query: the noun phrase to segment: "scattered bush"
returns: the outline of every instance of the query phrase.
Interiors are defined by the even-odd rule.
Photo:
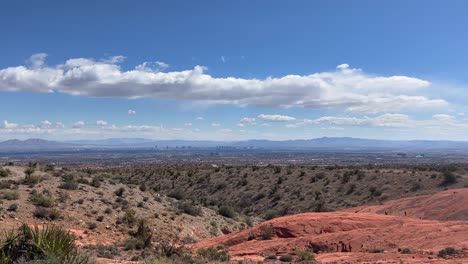
[[[123,196],[125,192],[125,188],[123,187],[118,188],[115,192],[114,192],[116,196],[122,197]]]
[[[315,256],[313,252],[310,249],[306,248],[307,249],[296,251],[295,254],[296,256],[298,261],[303,263],[304,262],[309,263],[307,264],[312,264],[316,263]]]
[[[235,217],[235,213],[232,207],[226,206],[222,206],[218,209],[218,213],[222,216],[230,218],[234,218]]]
[[[17,191],[6,191],[2,193],[2,198],[8,200],[18,200],[20,196],[19,192]]]
[[[275,230],[273,226],[271,225],[264,225],[260,227],[260,236],[262,240],[270,240],[274,237],[275,233]]]
[[[384,249],[376,248],[372,249],[369,249],[368,252],[371,253],[383,253],[384,251]]]
[[[188,214],[194,216],[200,216],[204,213],[203,212],[201,207],[194,204],[192,203],[194,202],[183,201],[179,201],[177,205],[178,208],[180,212]]]
[[[34,205],[42,207],[53,207],[55,204],[55,200],[52,196],[48,195],[40,194],[33,192],[31,192],[29,199]]]
[[[452,172],[447,170],[442,173],[443,179],[442,183],[440,184],[443,186],[445,186],[457,183],[457,179],[455,174]]]
[[[78,189],[79,185],[79,184],[75,178],[72,174],[66,174],[62,177],[63,181],[63,183],[58,187],[67,190],[74,190]]]
[[[57,220],[62,218],[60,211],[56,209],[48,209],[41,207],[37,207],[35,211],[33,212],[33,216],[40,219],[44,219],[52,221]]]
[[[8,207],[7,211],[14,212],[16,212],[18,208],[18,205],[16,204],[12,204]]]
[[[455,248],[451,247],[446,247],[446,248],[439,251],[438,253],[438,257],[445,258],[449,256],[452,256],[458,254],[458,252]]]
[[[411,249],[407,248],[404,248],[400,250],[400,253],[403,254],[412,254],[413,253]]]
[[[185,198],[185,194],[182,190],[178,189],[172,191],[166,196],[179,200],[184,200]]]
[[[226,262],[230,260],[230,256],[226,248],[222,247],[223,246],[219,246],[217,247],[211,247],[199,249],[197,252],[200,257],[208,261],[213,261]]]
[[[292,257],[294,256],[288,255],[284,255],[282,256],[278,259],[282,262],[292,262],[294,258]]]

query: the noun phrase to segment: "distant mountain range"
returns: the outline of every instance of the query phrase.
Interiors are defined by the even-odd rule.
[[[0,142],[0,152],[19,151],[43,151],[66,150],[95,149],[143,149],[156,148],[160,149],[173,148],[219,148],[228,149],[232,148],[283,149],[308,150],[312,149],[335,150],[375,150],[379,149],[400,150],[404,151],[413,150],[417,151],[430,150],[468,150],[468,142],[462,141],[405,140],[384,140],[364,139],[345,137],[324,137],[315,139],[278,141],[266,140],[225,141],[167,140],[154,140],[142,138],[114,138],[99,140],[79,140],[62,142],[37,139],[18,140],[16,139]]]

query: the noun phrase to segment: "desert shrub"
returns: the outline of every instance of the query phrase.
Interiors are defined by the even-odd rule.
[[[235,217],[235,213],[232,207],[226,206],[222,206],[218,208],[218,213],[222,216],[230,218],[234,218]]]
[[[403,254],[411,254],[414,252],[410,249],[408,248],[404,248],[400,250],[400,253]]]
[[[313,252],[309,249],[307,248],[303,250],[299,250],[295,252],[296,257],[299,262],[305,262],[305,261],[309,264],[311,264],[316,263],[315,256]]]
[[[8,200],[18,200],[20,196],[20,193],[17,191],[4,191],[2,194],[2,198]]]
[[[276,260],[277,258],[277,256],[275,255],[269,255],[265,257],[265,260]]]
[[[132,225],[136,223],[137,221],[136,212],[134,210],[130,209],[129,209],[125,211],[124,215],[121,220],[122,220],[122,222],[128,225]]]
[[[182,200],[185,199],[186,195],[185,194],[182,190],[178,189],[174,190],[170,192],[169,192],[167,196],[178,200]]]
[[[25,169],[24,172],[26,176],[31,176],[35,171],[33,168],[29,167]]]
[[[97,245],[96,248],[96,253],[97,257],[112,259],[116,256],[120,256],[120,251],[116,246],[112,245]]]
[[[279,216],[279,213],[277,211],[273,210],[268,210],[270,211],[267,211],[264,218],[266,219],[264,220],[270,220],[275,218]]]
[[[273,226],[271,225],[264,225],[259,228],[260,230],[260,236],[262,240],[270,240],[274,237],[275,233],[275,230]]]
[[[88,223],[88,229],[93,230],[97,228],[97,224],[93,222],[89,222],[91,223]]]
[[[419,182],[414,182],[411,184],[410,191],[413,192],[419,190],[423,187],[422,186]]]
[[[0,168],[0,178],[3,178],[8,177],[11,173],[12,172],[8,169],[2,168]]]
[[[60,203],[64,203],[68,200],[70,199],[70,195],[65,191],[59,191],[58,196],[59,196],[58,200]]]
[[[455,248],[451,247],[446,247],[446,248],[439,251],[438,253],[438,257],[445,258],[449,256],[452,256],[458,254],[458,252]]]
[[[179,201],[177,204],[178,209],[180,212],[188,214],[194,216],[200,216],[204,213],[203,212],[201,207],[196,205],[192,202],[184,201]]]
[[[62,177],[63,183],[58,187],[60,188],[68,190],[74,190],[78,189],[79,185],[79,184],[75,178],[74,175],[70,174],[66,174]]]
[[[41,207],[37,207],[35,211],[33,212],[33,216],[40,219],[44,219],[52,221],[57,220],[62,218],[60,211],[56,209],[48,209]]]
[[[55,200],[52,196],[48,195],[40,194],[33,192],[31,192],[29,199],[34,205],[42,207],[53,207],[55,204]]]
[[[294,258],[292,257],[294,256],[288,255],[282,255],[284,256],[280,256],[279,260],[282,262],[292,262]]]
[[[149,247],[151,244],[152,234],[152,230],[144,219],[142,219],[138,221],[138,227],[136,232],[130,234],[133,236],[125,242],[124,246],[125,250],[140,250]]]
[[[208,261],[213,261],[226,262],[230,260],[230,256],[226,248],[222,247],[223,246],[219,246],[217,247],[211,247],[199,249],[197,252],[200,257]]]
[[[12,204],[8,207],[7,211],[14,212],[16,212],[18,208],[18,205],[16,204]]]
[[[1,180],[0,183],[0,190],[3,189],[9,189],[12,183],[11,181],[7,180]]]
[[[457,183],[457,179],[455,174],[451,171],[450,171],[447,170],[442,173],[443,179],[442,183],[440,184],[443,186],[445,186]]]
[[[38,175],[28,174],[27,173],[24,180],[24,184],[29,185],[31,188],[42,181],[42,176]]]
[[[105,214],[111,214],[112,213],[112,209],[110,208],[106,208],[104,211]]]
[[[93,177],[93,178],[90,184],[90,185],[96,188],[99,188],[101,185],[102,181],[102,177],[100,176],[97,176]]]
[[[114,192],[116,196],[121,197],[123,196],[125,192],[125,188],[123,187],[118,188],[115,192]]]
[[[101,222],[103,222],[104,218],[104,217],[105,216],[101,215],[97,217],[96,220],[96,221]]]
[[[350,195],[351,194],[355,191],[356,187],[356,184],[352,183],[348,186],[347,192],[346,190],[346,195]]]
[[[54,225],[46,225],[41,228],[35,226],[34,228],[24,224],[15,232],[7,233],[3,238],[0,244],[0,263],[37,263],[58,264],[62,263],[73,264],[88,264],[95,263],[93,259],[87,255],[82,254],[75,244],[75,239],[74,235],[67,231]]]
[[[383,253],[384,251],[384,249],[378,248],[372,248],[374,249],[369,249],[368,252],[371,253]]]

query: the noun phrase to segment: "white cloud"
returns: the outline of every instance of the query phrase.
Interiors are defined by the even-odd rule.
[[[204,120],[204,118],[202,117],[196,117],[196,120]]]
[[[242,124],[255,124],[255,118],[242,118],[239,122]]]
[[[220,59],[224,64],[226,61],[226,60],[225,56],[221,56]]]
[[[185,123],[184,125],[189,127],[193,125],[192,123]]]
[[[282,115],[271,115],[261,114],[257,117],[259,118],[268,121],[278,122],[282,122],[293,121],[297,119],[295,118],[290,116]]]
[[[6,120],[4,120],[3,123],[3,128],[8,129],[13,129],[18,127],[19,125],[15,123],[10,123]]]
[[[222,126],[218,123],[212,123],[211,126],[214,127],[219,127]]]
[[[83,121],[78,121],[74,123],[73,126],[75,128],[79,128],[84,126],[87,124]]]
[[[443,114],[434,115],[432,119],[420,120],[416,120],[405,114],[385,114],[373,117],[341,117],[327,116],[316,119],[305,119],[294,124],[289,124],[285,127],[291,128],[295,128],[310,124],[320,125],[322,124],[326,124],[334,126],[356,126],[369,127],[392,128],[403,128],[427,130],[440,130],[458,128],[468,128],[468,124],[458,123],[452,116]]]
[[[52,123],[50,122],[51,121],[45,120],[41,122],[42,126],[43,127],[47,128],[52,126]]]
[[[129,109],[128,111],[128,115],[135,115],[136,113],[136,111],[135,110]]]
[[[68,59],[65,63],[49,67],[45,63],[46,54],[36,54],[31,57],[29,66],[8,67],[0,70],[0,91],[8,91],[39,92],[43,93],[58,92],[79,96],[139,98],[144,97],[152,97],[164,99],[187,100],[209,103],[262,106],[269,107],[290,107],[333,108],[353,112],[372,113],[433,108],[442,108],[449,105],[444,99],[424,97],[420,90],[430,86],[429,81],[407,76],[375,76],[367,74],[346,64],[339,65],[336,71],[314,73],[309,75],[288,75],[280,77],[269,77],[265,79],[247,79],[232,77],[220,78],[206,74],[203,66],[197,66],[190,70],[162,72],[168,65],[160,62],[144,63],[131,70],[123,71],[118,63],[122,58],[118,56],[107,60],[98,60],[83,58]]]
[[[96,125],[101,126],[107,126],[108,124],[106,121],[102,120],[98,120],[97,122],[96,120]]]
[[[445,114],[437,114],[432,116],[433,118],[433,119],[441,121],[451,121],[455,118],[453,116]]]

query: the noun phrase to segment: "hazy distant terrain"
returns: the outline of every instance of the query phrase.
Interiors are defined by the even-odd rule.
[[[468,142],[463,141],[415,140],[402,141],[394,140],[384,140],[364,139],[345,137],[325,137],[305,140],[287,140],[283,141],[261,140],[233,141],[207,141],[185,140],[155,140],[140,138],[114,138],[99,140],[79,140],[62,142],[37,139],[18,140],[16,139],[0,142],[0,152],[17,151],[39,151],[83,149],[103,149],[107,148],[112,149],[147,149],[149,148],[162,150],[167,149],[213,148],[222,150],[245,149],[255,149],[282,150],[286,149],[301,150],[315,149],[332,150],[399,150],[406,151],[411,150],[415,151],[446,150],[468,150]]]

